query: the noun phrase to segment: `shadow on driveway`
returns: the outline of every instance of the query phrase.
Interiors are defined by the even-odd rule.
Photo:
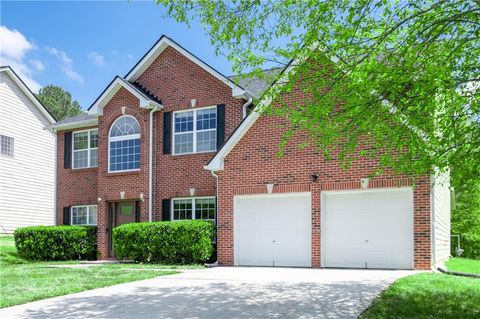
[[[321,280],[312,278],[312,282],[268,281],[259,281],[230,278],[214,278],[181,274],[152,279],[134,283],[114,286],[4,309],[0,313],[1,318],[60,318],[64,319],[83,318],[288,318],[356,318],[393,279],[382,279],[375,275],[371,281],[361,277],[358,281],[350,280]]]

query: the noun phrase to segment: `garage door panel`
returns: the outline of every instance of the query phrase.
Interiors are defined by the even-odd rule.
[[[398,190],[357,191],[338,193],[325,193],[323,197],[323,218],[322,241],[324,266],[329,267],[394,268],[403,268],[408,269],[412,268],[413,258],[413,193],[411,189],[396,189]]]
[[[294,266],[309,267],[311,263],[311,197],[309,193],[300,194],[286,194],[262,196],[241,196],[235,198],[234,217],[234,249],[236,265],[283,266]]]

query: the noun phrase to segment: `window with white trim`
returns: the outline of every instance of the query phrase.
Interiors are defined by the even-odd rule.
[[[200,109],[188,111],[182,111],[174,112],[173,134],[174,154],[184,154],[216,151],[217,107],[209,107]]]
[[[4,155],[12,157],[14,156],[14,138],[3,135],[0,135],[0,150],[2,155]]]
[[[113,124],[110,130],[109,139],[109,172],[117,172],[138,170],[140,167],[140,129],[138,121],[132,116],[128,115],[125,115],[118,118]]]
[[[97,225],[97,206],[95,205],[87,205],[83,206],[72,206],[71,209],[71,224],[74,225]]]
[[[98,129],[89,130],[73,132],[73,146],[72,167],[75,169],[92,167],[96,167],[98,164]]]
[[[214,221],[216,212],[215,197],[197,197],[195,198],[178,198],[172,199],[172,220],[188,220],[192,219],[203,220],[210,220]]]

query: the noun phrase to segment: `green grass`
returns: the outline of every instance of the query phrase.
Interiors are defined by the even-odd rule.
[[[382,293],[372,305],[360,318],[365,319],[411,318],[452,319],[476,319],[480,318],[480,279],[463,277],[434,273],[422,273],[407,277],[398,280]]]
[[[29,262],[18,257],[12,236],[1,236],[0,241],[0,308],[16,305],[47,298],[57,296],[133,281],[151,278],[159,276],[177,273],[177,271],[165,270],[160,269],[177,269],[188,268],[188,266],[145,265],[139,264],[110,264],[78,269],[64,268],[49,268],[49,266],[61,264],[74,264],[79,262]],[[132,269],[139,269],[133,272]]]
[[[452,271],[461,272],[467,273],[480,274],[480,260],[471,259],[463,258],[452,258],[446,262],[446,266],[448,270]]]

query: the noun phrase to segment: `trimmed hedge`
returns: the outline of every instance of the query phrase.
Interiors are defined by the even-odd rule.
[[[167,264],[187,264],[200,263],[209,259],[213,252],[213,246],[212,241],[215,235],[215,227],[211,222],[191,220],[192,221],[172,221],[148,223],[134,223],[124,224],[113,229],[113,243],[115,254],[119,259],[129,259],[141,262],[147,262]]]
[[[96,259],[97,253],[96,240],[96,226],[31,226],[17,229],[14,233],[15,243],[19,257],[35,261],[52,261],[69,260],[88,259],[86,260]]]

